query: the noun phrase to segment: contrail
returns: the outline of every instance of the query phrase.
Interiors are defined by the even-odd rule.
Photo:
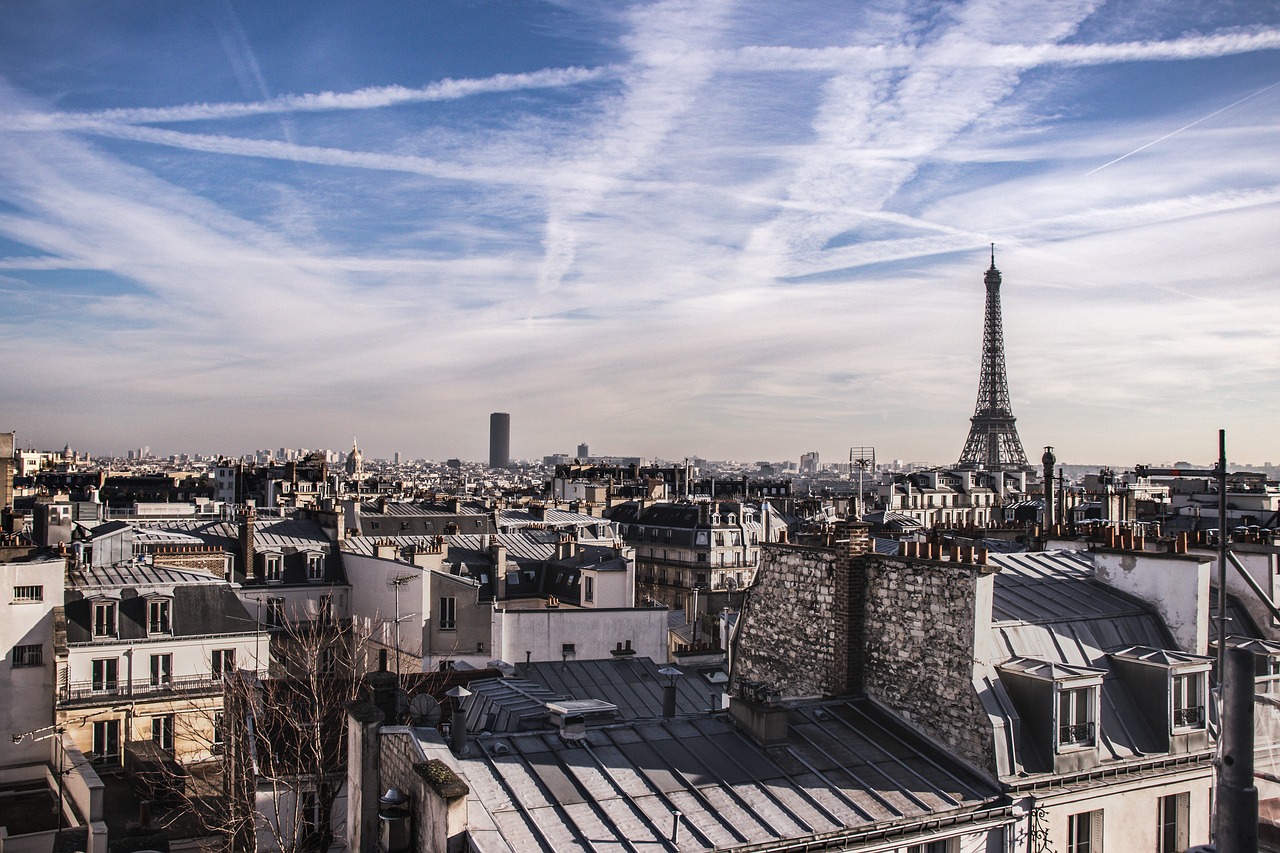
[[[1280,80],[1263,88],[1188,124],[1145,144],[1086,173],[1086,177],[1091,175],[1140,152],[1181,132],[1186,130],[1273,88],[1280,84]]]

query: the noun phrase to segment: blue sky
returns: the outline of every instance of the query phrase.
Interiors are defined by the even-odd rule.
[[[1232,460],[1280,462],[1280,4],[1253,2],[713,2],[160,3],[6,2],[0,8],[0,424],[25,446],[241,453],[262,446],[346,447],[353,433],[372,456],[485,457],[489,411],[511,412],[513,455],[533,458],[589,443],[598,454],[790,460],[811,449],[837,461],[854,445],[875,445],[881,457],[949,463],[960,455],[977,392],[988,243],[997,243],[1011,400],[1029,457],[1050,443],[1065,462],[1209,461],[1224,427]]]

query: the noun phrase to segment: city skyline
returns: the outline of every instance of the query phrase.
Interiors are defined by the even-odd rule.
[[[1110,464],[1212,459],[1223,427],[1231,461],[1268,462],[1280,416],[1280,338],[1273,329],[1280,250],[1274,238],[1280,185],[1280,7],[1139,2],[778,4],[390,3],[376,19],[343,7],[193,3],[181,7],[142,1],[108,7],[16,2],[0,8],[0,326],[2,428],[27,445],[238,453],[255,446],[348,446],[353,432],[371,457],[485,459],[489,412],[510,412],[513,458],[569,452],[584,438],[597,454],[780,460],[817,448],[825,462],[872,444],[893,458],[955,463],[970,423],[982,360],[983,275],[995,242],[1012,410],[1029,457],[1052,444],[1063,461]]]

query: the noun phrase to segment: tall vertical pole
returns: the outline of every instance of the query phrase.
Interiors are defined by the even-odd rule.
[[[393,580],[393,585],[395,604],[395,620],[393,624],[394,634],[394,644],[396,657],[395,662],[395,671],[398,676],[400,672],[400,611],[399,598],[400,588],[403,582],[400,578]]]
[[[1226,515],[1227,467],[1225,447],[1225,429],[1219,429],[1219,457],[1217,470],[1218,488],[1218,610],[1217,614],[1218,630],[1218,677],[1220,689],[1223,685],[1227,626],[1226,621],[1227,532]]]
[[[1258,853],[1258,791],[1254,783],[1254,687],[1255,665],[1253,652],[1233,647],[1224,658],[1226,662],[1225,674],[1220,681],[1222,697],[1222,720],[1215,802],[1214,837],[1217,853]]]

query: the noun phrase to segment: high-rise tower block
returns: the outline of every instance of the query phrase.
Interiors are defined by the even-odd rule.
[[[496,469],[506,468],[510,466],[510,414],[497,412],[490,415],[490,454],[489,467]]]

